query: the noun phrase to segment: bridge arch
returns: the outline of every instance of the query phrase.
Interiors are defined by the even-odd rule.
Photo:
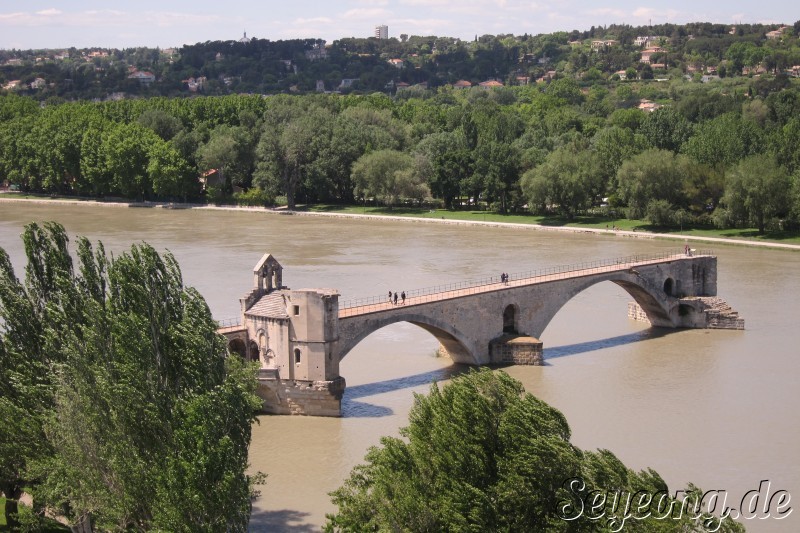
[[[634,271],[625,271],[598,277],[588,277],[581,283],[574,284],[569,291],[565,292],[559,300],[554,301],[535,317],[532,335],[540,337],[548,325],[559,311],[577,295],[593,286],[607,281],[615,284],[625,290],[643,310],[653,326],[675,327],[675,322],[672,317],[673,307],[677,306],[677,300],[660,287],[654,287]]]
[[[243,339],[236,338],[229,341],[227,346],[229,353],[235,353],[239,355],[243,359],[247,360],[247,350],[245,342]]]
[[[369,335],[387,326],[401,322],[407,322],[423,329],[428,332],[436,338],[454,362],[474,365],[480,363],[475,354],[475,348],[472,341],[458,329],[433,317],[418,313],[407,313],[393,314],[378,318],[358,322],[353,328],[341,328],[350,330],[344,336],[340,337],[340,343],[338,350],[340,360],[344,358],[351,350]]]

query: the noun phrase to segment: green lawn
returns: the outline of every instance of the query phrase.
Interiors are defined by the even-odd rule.
[[[683,229],[656,227],[643,220],[631,220],[623,218],[609,218],[597,216],[589,216],[577,217],[571,220],[560,217],[550,217],[520,214],[505,215],[484,211],[454,211],[441,209],[433,210],[420,208],[400,207],[391,208],[383,207],[327,205],[313,205],[305,208],[300,206],[297,210],[307,210],[313,212],[329,212],[351,214],[383,215],[405,217],[430,218],[472,221],[501,222],[527,224],[537,224],[545,226],[590,228],[599,229],[616,228],[621,230],[671,234],[678,238],[683,235],[774,242],[800,245],[800,231],[783,231],[767,232],[763,235],[759,235],[755,228],[742,229],[693,228],[685,227]]]

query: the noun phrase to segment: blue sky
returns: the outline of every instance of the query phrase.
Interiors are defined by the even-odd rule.
[[[659,3],[645,3],[638,0],[461,0],[260,0],[183,0],[175,1],[135,0],[72,0],[68,1],[0,0],[0,49],[20,48],[105,47],[126,48],[138,46],[167,47],[206,41],[238,39],[245,30],[248,35],[273,40],[296,38],[322,38],[330,42],[340,37],[371,37],[375,24],[388,24],[390,38],[401,34],[450,36],[471,39],[476,35],[505,33],[522,34],[549,33],[619,23],[642,25],[668,22],[676,24],[699,21],[721,23],[794,23],[800,16],[796,1],[780,0],[765,3],[745,0],[666,0]]]

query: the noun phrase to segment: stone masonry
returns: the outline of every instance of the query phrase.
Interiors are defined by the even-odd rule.
[[[560,309],[576,295],[595,284],[608,281],[617,284],[636,300],[627,310],[632,319],[645,320],[654,326],[676,328],[744,328],[744,321],[717,294],[717,258],[709,255],[676,255],[657,258],[630,258],[597,262],[582,268],[549,269],[543,273],[438,292],[410,294],[403,305],[395,305],[383,300],[339,309],[339,292],[332,289],[308,289],[292,290],[283,285],[281,265],[268,253],[254,267],[254,288],[241,299],[242,324],[219,329],[228,339],[231,348],[261,364],[258,392],[263,401],[263,411],[269,413],[326,416],[341,416],[341,399],[347,385],[339,373],[339,363],[355,345],[375,331],[396,322],[410,322],[430,332],[440,343],[440,350],[456,362],[474,365],[501,364],[543,365],[541,334]]]

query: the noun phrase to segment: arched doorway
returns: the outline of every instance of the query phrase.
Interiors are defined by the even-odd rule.
[[[228,349],[231,354],[235,353],[239,355],[243,359],[247,359],[247,355],[246,348],[244,341],[240,339],[232,339],[228,344]]]
[[[674,283],[672,278],[667,278],[664,283],[663,287],[664,291],[668,296],[672,296],[673,294],[673,287]]]
[[[258,361],[259,357],[259,350],[258,346],[255,342],[251,340],[248,345],[249,361]]]
[[[503,333],[512,334],[518,333],[516,324],[516,320],[517,310],[515,305],[509,304],[505,309],[503,313]]]

